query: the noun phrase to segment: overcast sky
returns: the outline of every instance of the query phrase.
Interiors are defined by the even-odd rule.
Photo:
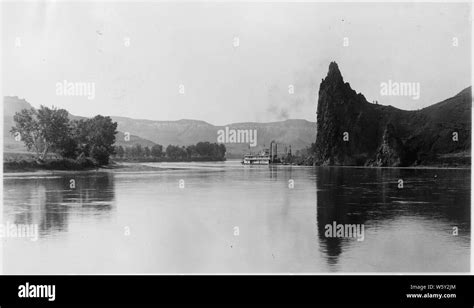
[[[454,95],[471,84],[470,4],[417,3],[383,4],[341,3],[337,4],[293,3],[134,3],[87,2],[82,4],[53,2],[45,3],[27,2],[22,4],[4,3],[2,14],[2,66],[4,95],[24,97],[35,106],[42,105],[63,107],[75,115],[90,116],[98,114],[160,120],[197,119],[220,125],[236,122],[253,121],[269,122],[290,118],[300,118],[314,121],[320,80],[326,76],[330,61],[337,61],[345,80],[358,92],[362,92],[368,100],[405,109],[417,109],[440,101]],[[389,81],[420,82],[421,98],[380,96],[380,83]],[[56,94],[56,83],[65,81],[95,83],[95,98],[60,96]],[[343,47],[344,37],[348,38],[349,46]],[[289,85],[294,85],[294,94],[289,93]],[[179,93],[180,85],[184,85],[184,94]],[[458,46],[453,46],[453,38],[457,38]]]

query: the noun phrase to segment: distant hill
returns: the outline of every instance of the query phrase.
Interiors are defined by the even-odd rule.
[[[257,131],[257,146],[250,150],[255,151],[269,146],[271,141],[275,140],[278,144],[278,150],[280,154],[291,145],[293,153],[309,146],[314,140],[316,123],[303,120],[290,120],[267,123],[257,123],[251,122],[230,124],[225,126],[215,126],[206,122],[197,120],[160,121],[136,119],[124,117],[111,116],[112,120],[118,122],[118,131],[116,144],[124,146],[139,144],[150,147],[154,144],[160,144],[165,147],[170,144],[177,145],[190,145],[201,141],[216,142],[218,131],[227,127],[231,129],[249,129]],[[28,102],[17,97],[4,97],[4,151],[22,152],[26,150],[21,142],[16,142],[9,132],[13,124],[13,115],[22,109],[32,107]],[[226,143],[227,157],[239,157],[249,150],[249,144],[242,144]],[[130,141],[125,141],[125,133],[130,133]],[[70,119],[79,119],[83,117],[70,115]]]
[[[118,127],[122,131],[141,136],[154,142],[166,146],[170,144],[179,145],[189,145],[200,141],[217,142],[218,131],[225,128],[226,126],[230,129],[249,129],[257,131],[257,147],[251,148],[252,152],[268,146],[273,139],[279,144],[279,151],[291,145],[293,151],[300,150],[309,146],[314,140],[316,124],[305,120],[289,120],[277,122],[265,123],[245,122],[247,123],[234,123],[224,126],[215,126],[204,121],[190,120],[165,121],[140,120],[123,117],[116,117],[112,116],[112,119],[118,123]],[[249,151],[249,144],[238,144],[226,143],[227,154],[239,156]]]
[[[382,166],[439,165],[470,165],[471,137],[471,87],[465,89],[453,97],[423,109],[414,111],[407,111],[388,106],[369,103],[362,94],[355,92],[343,78],[336,63],[332,62],[329,67],[328,76],[321,82],[318,102],[316,148],[315,158],[317,164],[326,165],[359,165]],[[342,137],[347,133],[347,141]]]
[[[24,99],[21,99],[15,96],[11,97],[7,95],[4,99],[4,103],[3,132],[4,152],[27,152],[26,148],[22,142],[17,142],[13,137],[10,132],[11,128],[14,126],[14,122],[13,117],[15,113],[23,109],[29,109],[33,107]]]

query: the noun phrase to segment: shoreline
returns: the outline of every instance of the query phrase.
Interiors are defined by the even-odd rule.
[[[325,166],[316,166],[314,167],[329,168],[344,168],[365,169],[406,169],[427,170],[435,169],[438,170],[470,170],[471,166],[470,165],[462,166],[438,166],[434,165],[430,166],[429,165],[423,166],[411,166],[395,167],[385,166],[387,167],[379,166],[357,166],[337,165],[329,165]]]
[[[164,159],[156,160],[152,159],[134,160],[111,159],[108,165],[98,165],[95,161],[88,159],[81,160],[65,159],[56,159],[46,160],[41,164],[30,158],[25,159],[9,160],[3,161],[3,173],[6,174],[25,173],[46,172],[81,172],[102,171],[131,168],[126,165],[140,166],[140,164],[153,163],[164,163],[168,162],[172,163],[185,162],[223,162],[226,160],[210,159],[184,160]],[[162,170],[164,168],[158,168],[142,165],[142,168],[135,168],[140,170],[151,169],[158,169]]]
[[[86,173],[97,172],[97,173],[122,171],[139,172],[155,171],[166,170],[170,170],[173,168],[161,168],[142,165],[140,163],[132,164],[119,164],[121,163],[107,166],[103,166],[94,168],[88,168],[80,170],[49,169],[20,169],[5,171],[4,170],[3,175],[8,177],[18,175],[57,175],[71,173]]]
[[[7,177],[18,175],[57,175],[74,172],[75,173],[107,172],[152,172],[170,170],[176,170],[176,168],[157,167],[146,165],[148,163],[154,163],[152,162],[130,162],[118,161],[106,166],[80,169],[80,170],[33,168],[25,168],[11,169],[7,171],[4,170],[3,175]],[[471,166],[417,166],[395,167],[384,167],[362,166],[324,166],[292,165],[274,164],[276,165],[268,165],[269,166],[281,166],[317,168],[336,168],[359,169],[391,169],[426,170],[471,170]],[[177,163],[198,163],[203,161],[173,161]],[[264,166],[257,165],[257,167],[268,167]]]

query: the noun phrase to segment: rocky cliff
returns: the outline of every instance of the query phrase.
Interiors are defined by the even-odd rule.
[[[439,165],[470,164],[471,132],[471,86],[455,96],[442,102],[417,111],[407,111],[388,106],[369,103],[362,94],[354,92],[349,83],[344,81],[337,64],[333,61],[329,67],[329,72],[320,85],[317,112],[317,132],[315,148],[315,159],[317,165],[351,165],[384,166]]]

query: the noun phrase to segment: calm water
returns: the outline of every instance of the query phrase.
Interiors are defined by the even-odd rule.
[[[4,274],[107,273],[280,272],[418,272],[469,271],[470,249],[470,170],[439,170],[338,168],[324,168],[280,166],[242,166],[236,161],[221,163],[172,163],[150,164],[174,169],[148,172],[104,172],[6,175],[4,179],[4,223],[39,224],[39,237],[37,241],[24,238],[4,238],[3,243]],[[325,224],[339,223],[364,224],[365,238],[362,242],[352,238],[325,238]],[[70,179],[75,179],[76,189],[69,189]],[[398,189],[398,179],[404,179],[404,189]],[[459,235],[453,236],[453,227],[458,227]],[[294,180],[294,188],[289,188],[289,179]],[[179,187],[180,180],[184,180],[184,188]]]

